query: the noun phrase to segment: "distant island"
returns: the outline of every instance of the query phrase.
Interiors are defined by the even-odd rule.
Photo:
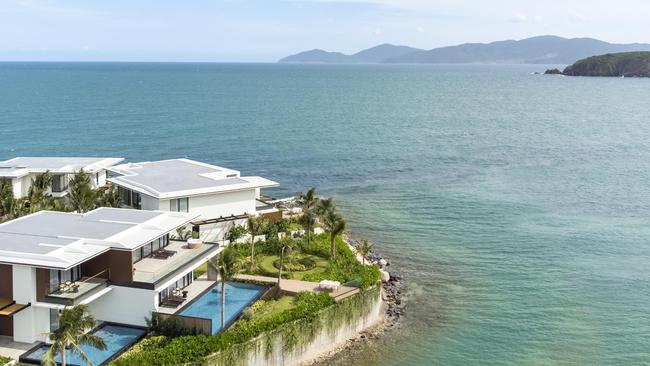
[[[303,52],[283,58],[279,63],[307,63],[340,64],[377,63],[399,64],[403,63],[432,64],[494,63],[503,64],[570,64],[576,60],[595,55],[636,51],[650,51],[650,44],[614,44],[590,38],[576,38],[570,39],[554,36],[540,36],[516,41],[511,40],[488,43],[470,43],[427,50],[420,49],[404,46],[385,44],[374,47],[349,55],[338,52],[330,52],[318,49]]]
[[[558,69],[551,69],[546,71],[545,74],[560,74],[568,76],[590,76],[613,77],[650,77],[650,52],[627,52],[623,53],[615,53],[589,57],[578,61],[567,67],[562,72]]]

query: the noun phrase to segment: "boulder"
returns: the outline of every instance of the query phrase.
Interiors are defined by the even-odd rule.
[[[388,272],[384,270],[380,269],[381,278],[382,282],[388,282],[390,280],[390,276],[389,272]]]
[[[544,74],[547,75],[559,75],[563,74],[563,72],[556,68],[554,69],[550,69],[546,70]]]

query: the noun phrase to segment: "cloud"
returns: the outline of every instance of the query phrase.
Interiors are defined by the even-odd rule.
[[[528,17],[523,13],[515,13],[507,20],[512,23],[523,23],[527,21],[528,19]]]

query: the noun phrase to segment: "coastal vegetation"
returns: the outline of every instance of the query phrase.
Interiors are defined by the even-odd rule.
[[[216,268],[219,274],[221,286],[221,328],[225,327],[225,311],[226,303],[225,299],[226,295],[225,286],[226,282],[231,281],[239,270],[241,262],[237,252],[232,247],[228,247],[217,257],[217,261],[211,259],[208,263]]]
[[[66,349],[71,353],[78,354],[85,363],[89,365],[93,364],[91,360],[80,346],[87,345],[102,350],[106,350],[106,344],[103,339],[87,332],[87,330],[95,327],[95,320],[90,314],[86,305],[78,305],[71,308],[65,308],[59,311],[57,320],[59,328],[47,334],[48,339],[51,344],[50,348],[43,357],[42,365],[47,366],[55,366],[59,364],[62,366],[66,366]],[[60,361],[56,360],[56,355],[60,355]]]
[[[560,74],[568,76],[590,76],[613,77],[650,77],[650,52],[626,52],[624,53],[614,53],[591,57],[580,60],[565,68],[562,72],[557,69],[546,70],[545,74]]]
[[[308,225],[300,225],[307,229],[295,237],[289,233],[293,222],[289,220],[270,221],[259,217],[245,230],[252,237],[264,234],[265,240],[236,241],[245,235],[240,227],[232,226],[227,236],[237,239],[220,254],[218,260],[209,262],[219,273],[223,283],[235,278],[238,273],[297,279],[316,282],[326,279],[361,288],[361,292],[336,302],[327,292],[303,292],[291,297],[279,291],[270,298],[259,300],[244,311],[238,320],[229,328],[210,336],[193,334],[193,330],[185,329],[178,323],[164,321],[154,322],[151,334],[118,359],[112,362],[113,366],[131,365],[208,364],[242,364],[248,352],[263,346],[267,355],[273,354],[273,349],[279,341],[283,350],[288,352],[313,340],[321,329],[334,329],[357,320],[369,311],[378,298],[380,273],[377,267],[365,265],[357,260],[356,255],[341,237],[346,225],[334,227],[335,220],[343,220],[331,200],[319,200],[314,188],[301,196],[300,204],[310,217],[308,221],[294,220]],[[314,234],[313,229],[318,222],[327,220],[331,223],[322,222],[326,233]],[[223,325],[225,300],[222,296],[221,319]],[[227,296],[222,285],[221,295]],[[208,267],[204,267],[199,270],[203,273]]]
[[[332,330],[349,323],[367,314],[379,295],[379,287],[376,286],[369,290],[336,302],[327,294],[300,293],[291,302],[283,298],[262,304],[252,311],[251,319],[241,318],[230,328],[213,336],[197,335],[174,337],[159,335],[147,337],[115,361],[111,362],[112,366],[140,365],[145,366],[185,364],[236,365],[243,364],[247,353],[261,346],[266,355],[272,354],[275,343],[279,342],[284,352],[289,352],[312,341],[318,332],[324,329]]]
[[[63,197],[53,197],[50,192],[53,182],[53,178],[49,171],[38,174],[33,178],[26,197],[20,198],[14,198],[13,189],[10,179],[0,178],[0,222],[9,220],[44,210],[68,212],[76,211],[82,213],[100,207],[121,207],[121,199],[118,193],[113,187],[96,189],[91,188],[91,177],[81,169],[69,182],[68,194]]]

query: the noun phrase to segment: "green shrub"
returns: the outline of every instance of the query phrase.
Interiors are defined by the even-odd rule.
[[[188,328],[177,318],[173,317],[164,319],[157,313],[153,313],[151,319],[146,319],[151,332],[156,335],[160,335],[170,337],[175,337],[185,335],[192,335],[197,334],[197,330]]]
[[[335,280],[344,284],[353,282],[356,285],[364,289],[374,285],[380,278],[380,271],[374,266],[365,266],[359,262],[342,238],[338,237],[335,242],[336,248],[336,257],[323,272],[306,274],[302,279],[306,281],[319,282],[322,280]],[[329,238],[326,234],[314,235],[314,239],[308,249],[313,253],[319,252],[324,253],[329,256],[330,247]]]
[[[249,320],[252,319],[254,312],[251,308],[252,307],[246,307],[242,312],[241,319],[245,320]]]
[[[255,312],[259,311],[259,309],[263,308],[267,301],[265,300],[259,300],[252,304],[251,307],[252,311]]]
[[[312,269],[316,266],[316,262],[313,258],[303,256],[298,258],[291,261],[285,258],[283,262],[283,271],[290,271],[294,272],[301,271],[306,271]],[[280,267],[280,259],[278,259],[273,262],[273,266],[277,269],[281,268]]]
[[[334,304],[334,300],[329,295],[322,293],[302,293],[297,295],[295,307],[273,316],[260,319],[240,320],[232,327],[226,331],[213,336],[198,335],[194,336],[183,336],[172,339],[161,347],[156,349],[147,348],[146,350],[130,352],[110,364],[114,366],[140,365],[144,366],[181,364],[199,362],[206,356],[229,348],[236,344],[240,344],[256,337],[262,333],[276,329],[283,324],[302,319],[312,319],[316,317],[319,311]]]
[[[12,358],[0,355],[0,365],[4,365],[8,363],[13,360]]]

